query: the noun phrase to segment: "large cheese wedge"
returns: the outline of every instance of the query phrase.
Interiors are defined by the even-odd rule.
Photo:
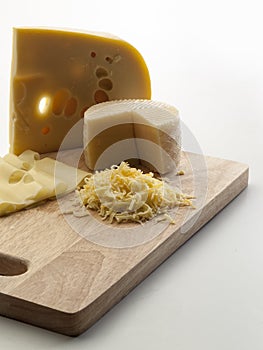
[[[41,153],[51,152],[58,150],[66,134],[76,124],[75,133],[63,144],[65,148],[73,148],[82,146],[82,136],[83,122],[79,122],[83,117],[85,110],[92,105],[110,100],[130,98],[142,98],[149,99],[151,95],[150,79],[147,67],[140,53],[132,46],[119,38],[106,34],[38,28],[14,28],[13,33],[13,51],[11,77],[10,115],[10,151],[18,155],[28,148]]]
[[[149,168],[163,174],[168,172],[177,167],[180,159],[180,149],[181,145],[179,113],[175,107],[155,101],[149,100],[125,100],[121,101],[114,101],[102,103],[91,107],[85,112],[84,123],[84,152],[86,165],[92,170],[103,169],[118,164],[122,161],[137,159]]]

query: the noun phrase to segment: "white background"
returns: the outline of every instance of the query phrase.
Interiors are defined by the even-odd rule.
[[[263,238],[261,225],[263,188],[262,184],[263,78],[263,26],[261,1],[224,0],[218,1],[199,0],[125,1],[107,0],[87,1],[47,1],[2,1],[0,16],[0,154],[4,155],[8,149],[8,123],[9,83],[12,31],[12,26],[56,26],[109,32],[121,37],[135,46],[143,55],[150,71],[152,82],[153,98],[176,106],[180,111],[181,117],[194,134],[205,154],[239,161],[249,164],[251,172],[249,188],[245,191],[128,296],[88,331],[78,338],[73,339],[0,317],[0,348],[41,349],[128,349],[231,350],[263,349]]]

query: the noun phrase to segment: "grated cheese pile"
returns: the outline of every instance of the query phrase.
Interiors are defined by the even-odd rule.
[[[159,214],[165,214],[170,209],[176,206],[192,206],[192,197],[180,193],[163,181],[153,177],[153,173],[144,173],[140,170],[130,167],[128,163],[123,162],[118,166],[113,166],[109,169],[102,171],[98,171],[93,174],[90,173],[84,180],[84,184],[78,188],[76,192],[79,196],[81,201],[86,208],[97,211],[104,220],[108,219],[112,224],[115,219],[118,223],[123,222],[132,221],[141,223],[154,217]]]

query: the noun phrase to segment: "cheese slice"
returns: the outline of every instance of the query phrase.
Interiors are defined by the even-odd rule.
[[[38,28],[14,28],[13,33],[13,51],[11,77],[10,108],[10,151],[18,155],[28,148],[40,153],[57,151],[69,130],[76,124],[75,135],[62,145],[66,148],[74,148],[82,146],[82,135],[84,111],[92,105],[110,100],[130,98],[144,98],[149,99],[151,95],[150,79],[147,67],[141,55],[133,46],[122,40],[109,34]]]
[[[3,157],[4,160],[11,165],[15,166],[16,168],[24,170],[28,170],[32,168],[35,163],[35,161],[40,159],[40,157],[38,153],[28,150],[27,150],[18,156],[15,155],[11,153],[9,153]]]
[[[180,159],[181,139],[179,113],[175,107],[155,101],[149,100],[131,100],[112,101],[99,104],[91,107],[85,112],[83,137],[84,141],[84,152],[86,164],[90,170],[104,169],[114,164],[133,159],[139,159],[142,164],[147,166],[151,170],[157,171],[161,174],[167,173],[177,167]]]
[[[6,215],[40,202],[47,199],[51,199],[56,196],[64,194],[74,190],[76,187],[88,173],[47,157],[41,160],[38,153],[28,150],[18,157],[12,154],[9,154],[0,159],[0,216]]]

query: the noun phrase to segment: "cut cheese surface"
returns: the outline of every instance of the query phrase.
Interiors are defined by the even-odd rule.
[[[103,169],[130,159],[139,159],[142,164],[147,166],[151,170],[155,170],[162,174],[166,173],[174,169],[178,164],[180,159],[181,139],[179,113],[175,107],[155,101],[149,100],[132,100],[112,101],[99,104],[91,107],[85,112],[83,133],[85,161],[90,170]]]
[[[69,166],[48,157],[41,159],[38,153],[28,150],[18,156],[9,154],[0,159],[0,216],[6,215],[47,199],[70,192],[75,189],[78,184],[87,174],[86,172]]]
[[[28,149],[41,153],[53,152],[58,150],[65,136],[74,125],[79,125],[74,135],[64,147],[69,148],[74,148],[82,146],[82,136],[83,122],[79,122],[83,117],[85,110],[94,104],[111,100],[133,98],[144,98],[149,99],[151,95],[151,85],[147,67],[140,53],[128,43],[110,34],[38,28],[14,28],[13,33],[13,51],[11,77],[10,108],[10,152],[19,154]]]

